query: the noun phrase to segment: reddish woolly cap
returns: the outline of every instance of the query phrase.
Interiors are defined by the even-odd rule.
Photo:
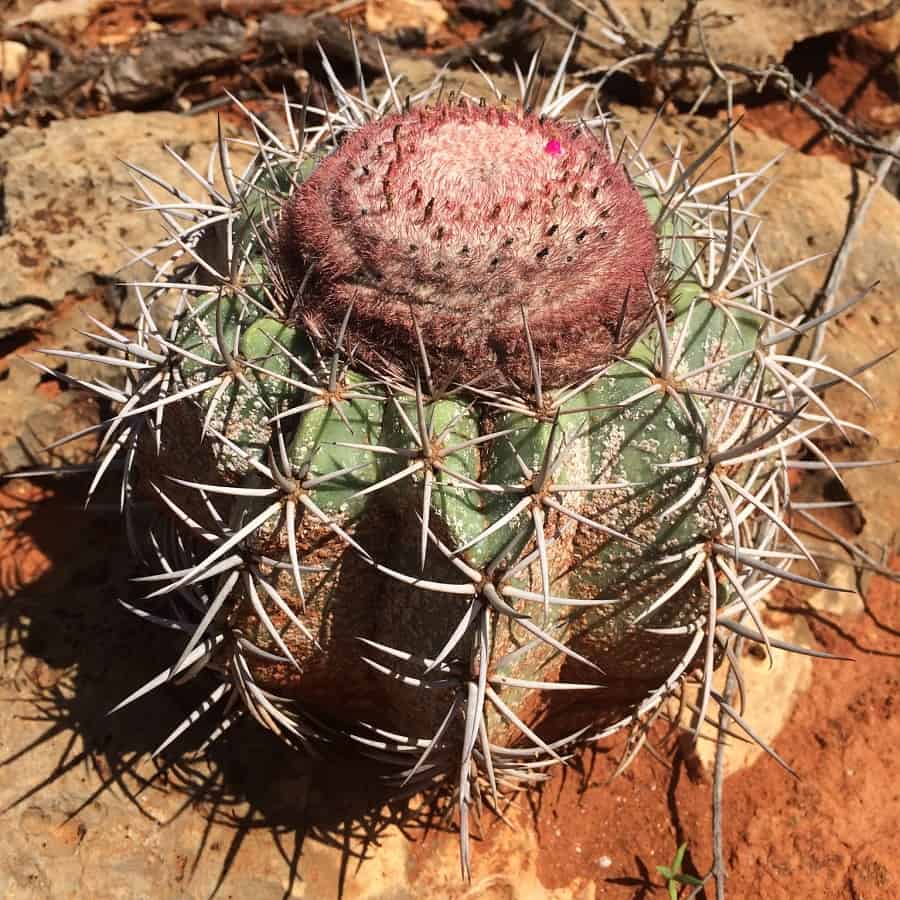
[[[362,359],[376,366],[393,365],[408,373],[423,366],[415,330],[418,322],[435,380],[476,381],[480,387],[529,386],[532,378],[521,312],[524,307],[546,387],[572,382],[626,349],[646,320],[657,263],[657,238],[641,196],[592,133],[516,110],[459,104],[417,109],[371,122],[346,137],[289,199],[281,222],[280,259],[291,289],[290,318],[333,341],[349,304],[353,305],[346,341]]]

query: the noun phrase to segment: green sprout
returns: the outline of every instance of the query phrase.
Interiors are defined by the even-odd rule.
[[[670,866],[660,865],[656,866],[658,874],[665,880],[670,900],[677,900],[682,885],[695,886],[700,886],[704,883],[700,878],[683,872],[682,868],[684,856],[687,848],[686,842],[679,845]]]

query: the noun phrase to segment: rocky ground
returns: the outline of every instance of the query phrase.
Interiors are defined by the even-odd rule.
[[[703,875],[710,868],[711,742],[701,742],[697,755],[660,728],[656,755],[644,753],[614,781],[622,741],[597,748],[509,811],[511,825],[485,820],[470,885],[459,883],[456,841],[422,799],[386,802],[374,773],[348,761],[309,763],[248,726],[206,752],[152,763],[146,755],[190,708],[202,685],[166,691],[113,718],[104,712],[171,660],[172,646],[116,606],[132,572],[116,520],[101,503],[83,513],[84,483],[13,479],[0,492],[0,897],[70,897],[544,898],[645,897],[665,893],[657,869],[686,841],[685,871]],[[463,61],[470,56],[508,85],[512,58],[523,60],[542,38],[551,62],[581,11],[577,4],[474,0],[205,3],[6,0],[0,66],[0,470],[10,472],[47,459],[39,448],[95,420],[103,411],[24,362],[43,347],[85,348],[86,315],[128,328],[135,301],[116,281],[127,250],[153,241],[156,224],[132,212],[122,198],[134,194],[122,158],[178,182],[183,177],[165,144],[196,165],[204,164],[219,114],[233,134],[243,126],[221,93],[234,90],[263,117],[322,77],[313,48],[318,38],[341,67],[347,65],[346,22],[356,26],[367,75],[378,77],[377,32],[391,61],[416,83],[447,63],[452,78],[476,82]],[[900,589],[889,577],[827,563],[834,584],[859,587],[860,595],[781,589],[763,613],[774,634],[848,657],[853,663],[777,657],[775,666],[748,654],[750,718],[801,776],[796,780],[740,743],[730,749],[723,828],[730,897],[888,898],[900,895],[900,793],[892,758],[900,738]],[[664,101],[654,149],[681,139],[688,155],[722,130],[726,91],[707,65],[712,58],[732,81],[740,162],[749,170],[788,149],[762,210],[769,219],[761,249],[771,268],[838,246],[864,202],[880,157],[900,126],[897,11],[888,2],[704,2],[689,5],[704,25],[672,38],[683,64],[669,70],[665,55],[610,75],[604,94],[624,130],[641,135]],[[900,215],[893,173],[873,195],[851,248],[841,298],[874,285],[866,301],[829,327],[829,363],[848,370],[894,348],[900,335]],[[830,518],[829,525],[889,568],[897,566],[900,489],[894,468],[850,471],[843,489],[832,479],[807,479],[803,491],[850,494],[863,511]],[[837,412],[867,426],[874,436],[850,448],[831,436],[828,453],[839,460],[900,458],[900,360],[894,355],[860,377],[876,404],[836,387],[827,397]],[[612,7],[623,17],[626,50],[609,51],[596,15],[583,17],[575,66],[604,69],[671,34],[684,4],[623,1]],[[790,275],[778,300],[785,309],[810,303],[830,275],[828,258]],[[784,65],[769,74],[805,89],[794,99],[757,76],[770,62]],[[81,463],[93,450],[90,436],[50,456]],[[834,128],[803,112],[811,96]],[[87,363],[55,367],[78,377],[94,374]]]

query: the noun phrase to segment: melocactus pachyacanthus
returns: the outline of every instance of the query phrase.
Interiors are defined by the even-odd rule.
[[[783,347],[829,318],[784,322],[776,316],[771,292],[787,271],[770,272],[755,251],[759,224],[752,212],[764,173],[732,173],[704,181],[702,172],[730,131],[687,166],[679,156],[653,164],[629,138],[616,146],[602,114],[569,122],[560,113],[585,86],[565,91],[561,73],[535,104],[533,64],[519,101],[484,105],[463,97],[440,99],[440,83],[402,103],[394,79],[380,101],[333,84],[336,112],[288,106],[287,137],[280,139],[252,114],[258,152],[243,176],[232,171],[228,139],[213,151],[220,182],[190,170],[207,196],[198,201],[142,170],[148,201],[165,224],[152,283],[135,287],[142,307],[136,340],[105,327],[94,339],[121,353],[103,358],[125,374],[123,385],[82,384],[119,405],[106,430],[94,486],[115,458],[123,460],[122,506],[134,550],[148,570],[139,614],[185,635],[179,658],[122,704],[167,681],[212,669],[220,679],[202,711],[219,710],[217,731],[246,712],[300,748],[342,739],[383,760],[406,788],[445,782],[458,804],[465,870],[470,806],[541,779],[547,766],[622,727],[641,729],[690,676],[699,681],[696,722],[721,698],[711,680],[731,635],[768,643],[756,607],[782,578],[818,584],[790,567],[812,557],[789,524],[792,453],[837,419],[823,402],[817,374],[851,380]],[[177,314],[164,323],[160,310],[174,299]]]

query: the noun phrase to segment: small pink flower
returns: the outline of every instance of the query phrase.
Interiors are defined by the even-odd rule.
[[[544,147],[545,152],[553,156],[559,156],[562,152],[562,147],[560,141],[556,139],[550,139]]]

